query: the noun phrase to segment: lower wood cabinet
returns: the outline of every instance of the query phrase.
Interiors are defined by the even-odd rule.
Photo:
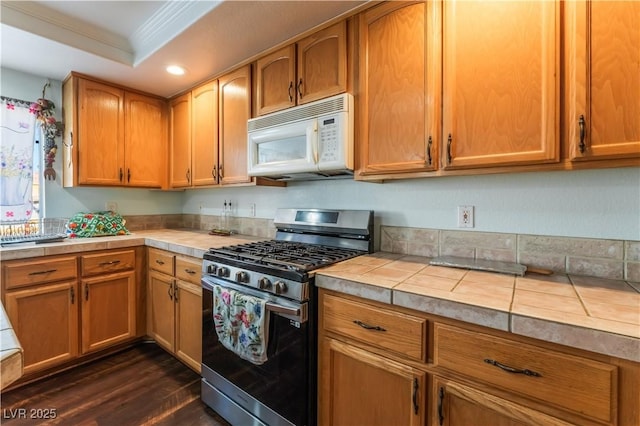
[[[445,426],[585,425],[637,426],[640,415],[640,363],[601,355],[511,334],[501,331],[360,298],[320,288],[318,301],[319,323],[318,390],[319,397],[318,420],[319,425],[418,425]]]
[[[320,396],[321,406],[319,423],[325,425],[416,426],[425,424],[426,408],[427,373],[360,348],[331,338],[323,338],[320,344],[321,352]]]
[[[7,314],[23,350],[24,356],[24,376],[58,366],[87,354],[135,339],[139,334],[137,330],[139,287],[136,282],[140,257],[136,255],[137,248],[91,252],[81,255],[51,256],[34,259],[15,260],[2,262],[2,296]]]
[[[572,424],[491,394],[457,382],[435,377],[433,381],[432,394],[435,408],[433,412],[432,425],[447,426],[489,425],[496,426],[542,425],[552,426],[557,425],[563,425],[568,426]]]
[[[201,368],[202,290],[200,282],[202,263],[201,259],[186,257],[157,249],[149,248],[148,299],[148,328],[147,333],[161,346],[170,352],[195,371],[200,372]]]
[[[78,339],[79,301],[77,295],[77,280],[64,280],[59,282],[34,286],[6,292],[4,301],[6,311],[18,339],[23,349],[23,371],[25,375],[57,365],[75,358],[79,354]]]

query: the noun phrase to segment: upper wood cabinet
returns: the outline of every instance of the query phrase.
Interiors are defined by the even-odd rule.
[[[171,125],[170,138],[170,186],[174,188],[179,187],[191,187],[218,184],[218,81],[214,80],[197,87],[190,92],[170,101],[170,121]]]
[[[566,52],[566,137],[570,145],[570,159],[577,160],[627,158],[640,157],[640,1],[580,1],[565,2],[566,36],[565,48]]]
[[[72,75],[63,85],[63,114],[66,125],[63,142],[63,183],[65,187],[80,185],[155,187],[163,187],[166,174],[166,139],[167,130],[166,103],[162,99],[131,92],[122,88]]]
[[[252,179],[248,176],[247,157],[247,122],[251,115],[251,73],[250,66],[246,65],[219,78],[219,161],[218,176],[220,184],[249,183]]]
[[[438,2],[388,2],[364,12],[359,16],[359,88],[358,113],[360,153],[360,162],[357,177],[376,176],[380,174],[430,171],[437,168],[437,155],[438,129],[440,104],[439,35],[440,27],[436,20],[439,15]]]
[[[346,21],[342,21],[286,47],[280,49],[257,60],[256,65],[257,82],[256,91],[257,115],[261,115],[320,99],[346,91],[347,81],[347,54]]]
[[[557,162],[560,158],[559,115],[559,2],[544,2],[428,1],[424,2],[389,2],[366,11],[359,16],[358,46],[360,163],[356,175],[358,179],[374,179],[387,176],[428,176],[430,171],[454,169],[481,168]]]
[[[445,169],[532,164],[559,161],[560,144],[559,121],[559,90],[560,2],[550,1],[465,1],[443,1],[443,118],[442,141],[442,162]]]
[[[192,90],[191,95],[191,155],[192,175],[191,180],[193,186],[212,185],[218,184],[218,81],[216,80],[202,85]]]

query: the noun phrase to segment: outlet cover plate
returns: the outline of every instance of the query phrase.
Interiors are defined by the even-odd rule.
[[[458,228],[474,228],[474,206],[458,206]]]

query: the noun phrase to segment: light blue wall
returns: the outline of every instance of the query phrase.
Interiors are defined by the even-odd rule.
[[[548,172],[452,177],[397,181],[380,184],[357,182],[347,180],[291,183],[286,188],[252,187],[189,190],[180,192],[165,192],[137,189],[61,188],[59,176],[55,182],[46,182],[46,215],[51,216],[69,216],[78,211],[102,210],[106,201],[116,201],[122,215],[182,213],[219,215],[225,200],[232,200],[236,216],[249,217],[251,204],[256,204],[256,217],[272,218],[277,207],[305,207],[375,209],[377,222],[385,225],[448,229],[456,229],[457,205],[475,205],[475,231],[633,240],[640,240],[640,167],[568,172]],[[1,95],[27,99],[39,98],[46,78],[26,75],[2,69]],[[52,82],[56,90],[49,92],[56,105],[61,105],[61,82]],[[61,159],[59,155],[55,164],[58,173]]]

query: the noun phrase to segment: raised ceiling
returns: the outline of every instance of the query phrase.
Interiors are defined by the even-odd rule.
[[[62,81],[72,70],[165,97],[170,97],[225,71],[253,56],[336,17],[346,14],[371,0],[321,1],[243,1],[237,0],[203,1],[1,1],[1,28],[0,66]],[[187,68],[187,73],[182,76],[173,76],[165,72],[166,65],[177,64]]]

